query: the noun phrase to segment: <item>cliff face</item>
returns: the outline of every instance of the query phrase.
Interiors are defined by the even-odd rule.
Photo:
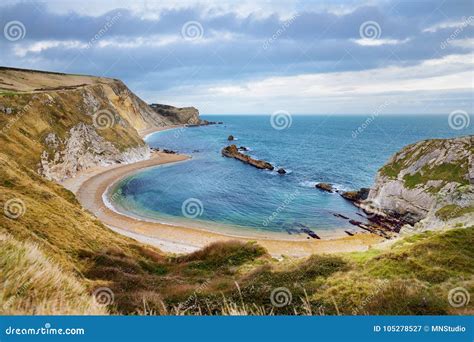
[[[165,118],[174,124],[180,124],[197,125],[202,123],[202,121],[199,117],[199,111],[193,107],[189,107],[179,108],[167,105],[157,104],[151,104],[150,106],[156,113]]]
[[[428,140],[409,145],[393,156],[378,172],[374,186],[370,191],[367,199],[359,205],[367,211],[399,218],[412,225],[415,230],[439,229],[448,226],[466,226],[474,221],[474,161],[473,157],[474,143],[474,136],[460,138]]]
[[[170,113],[176,112],[176,115],[163,115],[156,111],[133,93],[119,80],[97,77],[70,75],[4,68],[0,68],[0,127],[1,131],[0,138],[5,153],[11,154],[22,163],[36,170],[42,175],[51,180],[60,181],[73,176],[80,171],[94,166],[139,161],[150,157],[150,150],[141,138],[138,132],[145,129],[189,122],[191,116],[199,122],[198,111],[189,109],[170,109]]]
[[[80,123],[70,129],[68,136],[63,140],[54,133],[50,133],[46,136],[45,141],[47,149],[43,151],[38,170],[40,174],[51,180],[61,181],[68,178],[75,176],[77,172],[83,170],[99,165],[103,166],[118,163],[130,163],[150,158],[150,149],[146,146],[129,147],[121,152],[112,142],[106,140],[97,133],[93,125],[89,125]]]

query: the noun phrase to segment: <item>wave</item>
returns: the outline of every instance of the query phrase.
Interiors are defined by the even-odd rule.
[[[341,192],[350,191],[350,189],[346,186],[341,184],[335,183],[331,183],[335,191],[334,193]],[[311,188],[315,188],[316,184],[323,182],[321,181],[303,181],[299,183],[300,186],[305,187]]]
[[[318,182],[312,181],[304,181],[299,183],[300,186],[305,187],[314,188],[315,186]]]

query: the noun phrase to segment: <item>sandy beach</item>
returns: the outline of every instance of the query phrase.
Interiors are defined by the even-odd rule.
[[[130,174],[142,169],[175,162],[181,162],[187,160],[188,156],[177,154],[168,154],[161,152],[155,152],[151,159],[131,164],[124,165],[120,164],[104,167],[92,168],[80,173],[75,177],[65,181],[61,184],[75,193],[82,206],[90,211],[114,231],[137,240],[157,247],[166,252],[177,253],[186,253],[194,251],[212,242],[233,240],[250,241],[255,241],[267,249],[271,255],[276,256],[286,255],[299,257],[317,253],[331,253],[361,251],[367,250],[371,246],[379,243],[384,239],[371,234],[357,234],[353,236],[318,240],[312,239],[308,240],[303,236],[299,239],[285,239],[238,236],[201,229],[197,228],[146,221],[123,215],[111,209],[104,203],[103,196],[109,186]],[[139,132],[143,136],[166,129],[177,128],[181,126],[149,129]]]

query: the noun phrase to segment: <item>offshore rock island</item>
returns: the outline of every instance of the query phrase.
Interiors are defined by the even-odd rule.
[[[231,145],[222,149],[222,155],[229,158],[233,158],[241,161],[244,163],[252,166],[259,169],[274,170],[274,166],[267,162],[263,160],[258,160],[251,157],[240,152],[236,145]]]

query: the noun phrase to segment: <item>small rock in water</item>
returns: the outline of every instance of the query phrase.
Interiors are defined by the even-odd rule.
[[[233,135],[229,135],[227,139],[229,141],[233,141],[234,140],[234,136]]]
[[[341,196],[347,200],[354,202],[358,202],[367,199],[370,189],[368,188],[361,188],[360,190],[356,191],[352,191],[340,192]]]
[[[335,217],[339,217],[347,220],[348,219],[350,218],[346,216],[338,213],[334,213],[333,214]]]
[[[282,175],[287,173],[283,168],[279,168],[277,172]]]
[[[318,183],[314,186],[317,188],[324,191],[328,192],[333,193],[334,191],[333,185],[328,183]]]

